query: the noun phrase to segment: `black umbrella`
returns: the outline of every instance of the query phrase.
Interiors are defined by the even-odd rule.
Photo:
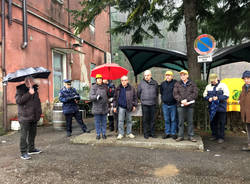
[[[3,81],[4,83],[9,82],[19,82],[24,81],[25,77],[30,76],[34,78],[48,78],[50,71],[42,67],[30,67],[28,68],[20,69],[15,72],[11,73],[4,77]]]

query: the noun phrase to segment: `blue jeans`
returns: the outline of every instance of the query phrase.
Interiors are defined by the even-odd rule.
[[[119,121],[118,128],[119,134],[124,135],[124,122],[126,117],[127,130],[125,131],[127,131],[127,135],[129,135],[131,133],[132,127],[132,122],[131,111],[130,113],[127,109],[120,107],[119,108],[118,117]]]
[[[95,124],[96,131],[97,135],[103,134],[101,135],[106,135],[106,131],[107,119],[107,115],[105,114],[94,114]]]
[[[163,103],[162,107],[165,123],[165,134],[169,135],[172,134],[170,135],[174,135],[176,134],[177,124],[176,114],[177,112],[177,106],[175,105],[168,105]]]
[[[184,138],[184,120],[187,119],[188,127],[188,137],[192,137],[194,136],[193,123],[193,114],[194,110],[193,107],[185,106],[187,107],[179,107],[177,108],[178,112],[179,126],[178,124],[179,128],[178,137],[180,137]]]

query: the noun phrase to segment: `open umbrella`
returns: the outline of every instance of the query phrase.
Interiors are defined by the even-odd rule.
[[[11,73],[10,73],[4,77],[3,82],[3,83],[10,82],[19,82],[24,81],[25,77],[30,76],[34,78],[48,78],[50,71],[42,67],[30,67],[28,68],[20,69],[15,72]]]
[[[128,71],[128,70],[122,67],[115,63],[110,63],[112,64],[105,64],[98,66],[92,70],[91,75],[91,77],[96,77],[96,74],[100,74],[104,77],[110,80],[115,80],[120,78],[124,75],[127,75]]]

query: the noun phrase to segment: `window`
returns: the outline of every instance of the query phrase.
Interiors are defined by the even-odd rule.
[[[59,96],[60,89],[63,87],[63,79],[65,78],[66,70],[66,65],[64,65],[64,63],[65,55],[55,52],[53,52],[53,96],[55,97]]]
[[[90,71],[92,71],[96,66],[96,64],[92,63],[91,63],[90,67]],[[96,81],[94,77],[91,77],[91,84],[97,83],[96,82]]]
[[[58,3],[63,4],[64,2],[64,0],[57,0]]]

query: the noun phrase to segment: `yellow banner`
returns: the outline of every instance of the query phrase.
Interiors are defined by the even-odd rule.
[[[242,90],[242,86],[244,85],[244,81],[240,78],[228,78],[221,80],[221,82],[226,84],[229,90],[229,97],[227,101],[227,111],[240,111],[239,98],[240,94]]]

